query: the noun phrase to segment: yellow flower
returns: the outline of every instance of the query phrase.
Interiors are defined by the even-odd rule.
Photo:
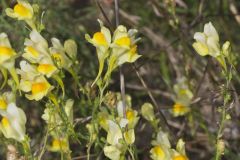
[[[104,67],[104,63],[105,59],[109,56],[109,49],[111,42],[111,34],[109,29],[105,27],[101,21],[99,19],[98,21],[100,25],[101,31],[94,34],[92,38],[87,34],[85,35],[85,39],[90,43],[94,45],[96,48],[99,64],[99,68],[98,73],[92,85],[93,85],[97,82],[101,75]]]
[[[108,113],[103,111],[104,112],[99,112],[98,115],[98,121],[101,127],[106,131],[108,131],[109,127],[108,125],[108,121],[107,121],[109,117]]]
[[[16,54],[16,53],[12,48],[8,39],[8,37],[5,33],[1,33],[0,36],[0,67],[5,67],[3,68],[9,69],[14,67],[14,57]]]
[[[58,67],[63,68],[67,70],[69,70],[72,65],[73,62],[69,59],[65,52],[65,50],[63,46],[60,41],[56,38],[52,38],[51,41],[52,41],[52,45],[53,45],[50,49],[51,57],[52,55],[54,62],[55,60],[55,65],[56,63]]]
[[[193,47],[197,52],[199,54],[202,56],[210,55],[211,56],[216,57],[220,55],[220,51],[219,38],[218,34],[216,30],[212,24],[210,21],[209,23],[205,24],[204,27],[204,32],[196,32],[194,35],[194,39],[197,41],[193,43]]]
[[[104,155],[110,159],[111,160],[120,160],[121,151],[118,147],[111,145],[109,146],[105,146],[103,150],[104,150]]]
[[[176,155],[178,156],[174,156],[173,159],[174,160],[188,160],[188,158],[186,156],[182,155]]]
[[[32,6],[27,2],[23,0],[19,0],[16,2],[18,2],[14,7],[13,9],[9,8],[6,9],[6,13],[9,17],[16,18],[19,20],[29,20],[33,18],[33,14],[34,14]]]
[[[25,61],[21,61],[20,63],[21,71],[19,68],[17,71],[21,76],[21,80],[20,82],[19,89],[25,92],[31,92],[31,94],[27,94],[26,97],[30,100],[35,100],[37,101],[41,99],[49,93],[53,88],[43,76],[39,75],[36,68],[32,66]]]
[[[130,109],[129,108],[126,112],[126,117],[128,121],[128,127],[131,129],[135,127],[139,119],[139,117],[137,117],[137,111]]]
[[[50,92],[53,88],[44,77],[38,77],[36,80],[36,81],[31,82],[31,92],[30,96],[28,93],[26,96],[29,100],[36,100],[36,101],[40,100]]]
[[[67,151],[68,149],[68,143],[66,139],[56,138],[55,137],[52,141],[52,143],[49,149],[50,151],[55,152]]]
[[[130,47],[131,43],[131,41],[129,37],[127,35],[126,37],[122,37],[118,39],[116,39],[114,43],[119,46],[124,47]]]
[[[134,143],[135,139],[135,134],[134,129],[131,129],[127,130],[124,134],[124,138],[127,144],[130,145]]]
[[[37,71],[42,74],[48,76],[46,77],[51,77],[57,70],[57,69],[54,65],[50,64],[39,64],[37,68]]]
[[[156,147],[152,148],[150,152],[153,152],[151,153],[162,159],[165,157],[165,154],[162,148],[160,147],[162,146],[154,146]]]
[[[95,44],[101,46],[99,45],[107,46],[108,44],[106,39],[103,33],[101,32],[96,32],[93,36],[92,40]]]
[[[110,30],[103,25],[102,21],[98,20],[98,21],[100,25],[100,30],[101,28],[100,32],[98,32],[94,33],[94,34],[92,38],[87,34],[85,36],[86,40],[91,43],[100,50],[102,50],[99,52],[106,52],[106,51],[109,47],[111,43],[111,35]]]
[[[35,30],[32,30],[30,34],[30,39],[26,39],[24,44],[25,46],[24,52],[22,56],[24,58],[30,62],[33,63],[44,63],[53,64],[53,62],[51,58],[51,56],[49,52],[48,46],[48,42],[44,39],[40,33]]]
[[[179,139],[177,143],[176,150],[173,149],[172,152],[173,150],[172,155],[172,160],[188,160],[187,156],[186,155],[185,148],[185,144],[183,140],[181,139]]]
[[[2,110],[6,110],[7,108],[7,104],[3,97],[0,97],[0,109]]]
[[[139,41],[135,39],[135,34],[136,36],[137,30],[130,29],[128,32],[126,27],[122,25],[118,26],[114,33],[113,38],[113,42],[112,47],[113,49],[112,54],[109,61],[117,59],[116,60],[114,68],[118,65],[118,66],[123,64],[127,62],[131,63],[136,61],[141,56],[137,54],[137,47],[136,42]]]
[[[172,112],[174,116],[181,116],[189,112],[190,111],[190,107],[193,96],[193,94],[189,88],[187,79],[184,77],[180,79],[178,79],[178,81],[174,86],[173,88],[176,96],[174,100],[175,102],[174,106],[173,104]]]
[[[180,116],[184,115],[190,111],[190,108],[179,103],[175,103],[172,110],[173,111],[173,115],[176,116]]]
[[[11,92],[5,92],[1,95],[0,96],[0,110],[5,110],[6,111],[8,104],[9,104],[15,101],[15,98],[13,93]]]
[[[3,117],[0,124],[0,130],[6,138],[12,138],[20,142],[24,140],[25,136],[26,129],[25,128],[26,120],[26,116],[22,109],[18,108],[15,103],[11,103],[6,106],[5,110],[1,111],[0,109],[0,115]]]

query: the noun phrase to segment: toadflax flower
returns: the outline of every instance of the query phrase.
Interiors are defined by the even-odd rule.
[[[216,57],[220,55],[220,51],[219,38],[218,34],[216,30],[210,21],[209,23],[205,24],[204,27],[204,32],[196,32],[194,35],[194,39],[197,41],[193,43],[193,46],[194,48],[197,52],[199,54],[202,56],[210,55],[211,56]]]
[[[172,160],[188,160],[188,158],[185,151],[185,144],[183,140],[181,139],[179,139],[177,143],[176,150],[173,150],[172,155]]]
[[[171,148],[170,143],[168,139],[168,135],[165,133],[161,131],[159,131],[157,135],[156,141],[155,139],[152,143],[153,144],[153,148],[150,150],[151,156],[151,158],[154,160],[170,160],[171,158]]]
[[[16,18],[19,20],[28,20],[32,19],[33,15],[33,9],[31,5],[27,2],[23,0],[17,0],[17,4],[15,5],[13,9],[9,8],[6,9],[6,13],[9,17]]]
[[[7,71],[8,70],[16,84],[18,85],[19,83],[18,77],[16,73],[15,66],[14,68],[15,63],[16,53],[12,48],[7,35],[6,33],[1,33],[0,36],[0,68],[4,76],[3,77],[6,78],[6,76],[4,75],[4,71],[6,75]]]
[[[52,141],[52,143],[50,147],[49,148],[50,151],[55,152],[59,152],[64,151],[64,152],[68,151],[69,148],[68,141],[66,138],[54,138]]]
[[[104,67],[104,63],[105,59],[109,56],[109,49],[111,42],[111,34],[109,29],[105,27],[101,21],[99,20],[98,20],[101,29],[100,32],[98,32],[94,33],[93,37],[91,39],[90,35],[86,34],[85,37],[87,41],[95,46],[96,48],[99,64],[99,69],[98,74],[96,78],[93,83],[94,85],[100,77]]]
[[[20,142],[24,140],[25,138],[25,134],[26,130],[25,126],[26,122],[26,116],[22,109],[18,108],[15,103],[11,102],[12,103],[6,103],[8,102],[4,100],[6,99],[0,98],[0,114],[2,117],[0,124],[0,130],[6,138],[12,138]]]
[[[227,54],[230,44],[228,41],[223,45],[222,50],[219,43],[219,36],[216,30],[210,21],[209,23],[205,24],[204,27],[204,31],[202,32],[196,32],[194,35],[194,39],[197,41],[193,43],[193,47],[199,55],[204,56],[209,55],[215,58],[226,71],[226,64],[225,59],[224,57],[229,54]],[[227,52],[226,50],[227,47]]]
[[[108,69],[106,75],[105,73],[104,82],[108,79],[111,74],[111,73],[116,67],[121,65],[127,62],[132,63],[136,61],[136,60],[141,56],[137,54],[137,47],[136,42],[140,39],[135,39],[135,36],[137,32],[138,31],[134,29],[130,29],[128,32],[126,27],[120,24],[114,32],[112,37],[109,29],[103,26],[103,23],[99,20],[101,31],[94,34],[92,38],[87,34],[85,36],[86,40],[95,46],[97,51],[99,63],[99,71],[97,76],[93,84],[95,84],[100,77],[102,73],[104,66],[105,59],[106,60],[108,60]]]
[[[113,50],[111,56],[115,58],[116,58],[116,65],[121,65],[127,62],[131,63],[136,61],[142,55],[138,55],[137,52],[137,47],[136,42],[140,39],[135,39],[135,36],[137,32],[138,31],[134,29],[130,29],[128,32],[126,27],[122,25],[118,26],[114,33],[113,37],[113,41],[112,46]]]
[[[25,61],[21,61],[20,64],[21,69],[18,69],[17,71],[21,76],[20,87],[19,85],[20,90],[24,91],[25,92],[31,92],[31,94],[27,94],[26,97],[30,100],[35,100],[37,101],[41,99],[49,93],[53,88],[43,76],[39,74],[34,66],[32,66]]]
[[[50,49],[50,51],[51,55],[54,60],[56,65],[60,68],[65,68],[63,69],[69,70],[72,65],[72,62],[68,57],[65,52],[65,50],[63,46],[60,41],[56,38],[52,38],[51,41],[52,41],[52,45],[53,45]]]
[[[33,5],[33,6],[26,1],[24,0],[17,0],[17,4],[12,8],[14,9],[10,8],[7,8],[5,11],[8,16],[12,18],[15,18],[19,20],[24,20],[32,29],[36,29],[36,24],[34,22],[35,20],[34,15],[34,11],[35,13],[38,9],[38,7],[37,5]]]
[[[30,39],[26,39],[25,42],[26,47],[25,48],[25,52],[22,56],[30,62],[36,64],[38,64],[37,71],[43,75],[47,75],[45,76],[50,77],[53,75],[58,71],[50,54],[50,52],[48,48],[48,44],[46,40],[40,35],[40,33],[35,30],[33,30],[30,34]]]
[[[0,66],[5,68],[8,69],[13,68],[14,66],[14,57],[16,54],[16,53],[12,48],[7,36],[6,33],[1,33],[0,36]]]
[[[174,100],[175,102],[174,106],[173,104],[172,112],[174,116],[180,116],[184,115],[190,111],[190,107],[189,107],[191,103],[193,96],[193,94],[189,88],[186,78],[183,78],[179,79],[177,84],[175,84],[173,88],[174,88],[175,95],[176,95]]]

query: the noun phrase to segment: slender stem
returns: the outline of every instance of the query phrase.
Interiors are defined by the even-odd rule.
[[[221,156],[223,151],[221,150],[221,146],[218,146],[222,144],[219,144],[219,143],[221,139],[223,133],[225,121],[226,121],[227,109],[227,105],[230,100],[228,90],[229,87],[231,82],[231,77],[230,75],[232,70],[231,69],[230,67],[230,71],[225,71],[228,73],[225,73],[226,81],[225,87],[223,93],[224,98],[224,102],[223,107],[221,113],[221,119],[219,129],[217,134],[216,143],[216,153],[215,160],[221,160]]]
[[[30,143],[29,145],[30,141],[28,137],[26,137],[25,140],[22,141],[23,148],[25,153],[26,158],[29,160],[33,160],[33,157],[31,152]]]
[[[115,16],[116,28],[119,24],[119,0],[114,0],[115,4]]]
[[[44,139],[44,142],[41,152],[38,157],[38,160],[41,160],[43,155],[44,155],[46,148],[48,138],[49,132],[49,127],[47,127],[47,132]]]
[[[121,97],[123,105],[123,115],[125,119],[126,117],[126,107],[125,92],[125,83],[123,71],[122,66],[119,66],[120,74],[120,83]],[[115,0],[114,3],[115,1],[115,15],[116,27],[116,29],[119,24],[119,0]]]

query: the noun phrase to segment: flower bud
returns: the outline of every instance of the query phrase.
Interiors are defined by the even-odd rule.
[[[75,41],[70,39],[68,41],[67,39],[64,43],[64,48],[67,54],[70,58],[75,59],[77,54],[77,45]]]
[[[153,121],[155,118],[154,112],[152,104],[148,103],[146,103],[142,105],[141,110],[142,115],[145,119],[149,121]]]

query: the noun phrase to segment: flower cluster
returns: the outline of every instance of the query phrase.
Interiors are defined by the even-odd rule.
[[[168,134],[162,131],[161,127],[159,125],[159,119],[155,116],[153,107],[151,103],[146,103],[142,105],[141,110],[142,115],[152,126],[155,130],[156,134],[156,136],[152,142],[153,147],[152,147],[150,151],[150,155],[151,159],[156,160],[188,160],[187,156],[185,152],[185,147],[184,143],[182,139],[179,139],[179,140],[175,149],[172,148],[168,137]]]
[[[126,27],[120,24],[114,32],[112,37],[110,30],[104,26],[102,22],[98,20],[100,24],[101,29],[100,32],[96,32],[93,36],[92,38],[87,33],[85,36],[86,40],[95,46],[96,48],[97,53],[99,62],[99,69],[98,74],[93,84],[96,83],[101,76],[104,66],[105,60],[109,61],[108,62],[108,68],[107,72],[104,77],[105,81],[109,77],[111,73],[116,67],[121,65],[127,62],[132,63],[136,61],[140,56],[137,52],[137,46],[136,44],[139,39],[135,38],[137,32],[138,31],[134,29],[130,29],[129,32]]]
[[[131,106],[131,101],[129,97],[128,98],[128,104],[126,109],[126,113],[123,113],[123,106],[122,101],[118,101],[116,108],[117,108],[117,116],[114,116],[110,114],[107,110],[103,110],[98,114],[99,124],[107,133],[106,145],[104,148],[104,152],[105,156],[112,160],[118,160],[122,159],[125,155],[127,151],[134,144],[135,138],[135,134],[134,129],[137,124],[139,119],[137,111],[132,109],[130,106]]]
[[[47,78],[51,78],[55,79],[62,89],[64,94],[64,85],[62,81],[61,77],[59,73],[63,68],[73,74],[71,66],[76,59],[77,49],[77,44],[72,40],[68,40],[64,42],[64,47],[58,39],[54,38],[51,39],[52,43],[51,47],[48,46],[48,42],[43,37],[40,33],[40,30],[37,28],[36,15],[39,6],[35,5],[31,6],[28,2],[19,0],[12,10],[11,8],[6,9],[7,15],[11,17],[16,18],[19,20],[24,20],[32,29],[29,38],[26,39],[24,45],[25,45],[24,52],[22,55],[23,60],[20,63],[20,69],[17,69],[17,73],[21,76],[19,87],[21,91],[31,94],[26,94],[26,97],[30,100],[35,100],[37,101],[48,95],[54,87],[49,83]],[[18,77],[15,72],[14,65],[14,57],[16,53],[11,47],[6,34],[2,33],[0,37],[1,44],[0,49],[0,54],[3,55],[0,60],[0,64],[9,70],[18,85]]]
[[[186,155],[185,148],[185,144],[182,139],[179,139],[177,143],[176,149],[171,148],[171,145],[169,141],[168,136],[167,134],[161,131],[159,131],[156,138],[157,139],[152,142],[153,147],[150,151],[151,155],[151,158],[154,160],[188,160],[187,156]]]
[[[0,130],[6,138],[12,138],[22,143],[24,147],[28,146],[28,138],[25,132],[26,116],[22,109],[18,108],[15,103],[15,98],[17,94],[16,90],[22,91],[26,93],[25,96],[28,100],[34,100],[38,101],[47,96],[49,100],[46,106],[45,112],[42,117],[46,122],[51,130],[50,134],[53,139],[52,146],[48,148],[53,151],[68,150],[68,135],[66,135],[66,129],[61,127],[63,124],[68,127],[72,125],[73,121],[73,113],[72,109],[73,105],[73,100],[69,99],[64,102],[64,92],[65,94],[64,84],[62,80],[64,77],[64,69],[74,75],[73,67],[73,63],[76,62],[77,50],[76,42],[70,39],[65,41],[63,46],[57,38],[51,38],[52,46],[49,47],[47,40],[40,34],[41,28],[36,19],[38,11],[38,5],[30,5],[27,1],[19,0],[12,10],[11,8],[6,9],[7,16],[25,21],[31,29],[29,36],[30,37],[25,39],[24,46],[24,51],[23,53],[15,51],[12,47],[6,33],[0,33],[0,67],[4,80],[1,86],[1,89],[8,83],[12,90],[11,92],[6,92],[0,95],[0,113],[1,117]],[[53,92],[54,87],[50,83],[52,79],[56,81],[62,89],[63,93],[62,103],[58,105],[59,99],[57,100]],[[15,58],[21,58],[18,69],[15,65]],[[8,71],[15,83],[15,85],[8,77]],[[62,130],[61,134],[58,133]],[[58,94],[57,90],[55,94]]]

